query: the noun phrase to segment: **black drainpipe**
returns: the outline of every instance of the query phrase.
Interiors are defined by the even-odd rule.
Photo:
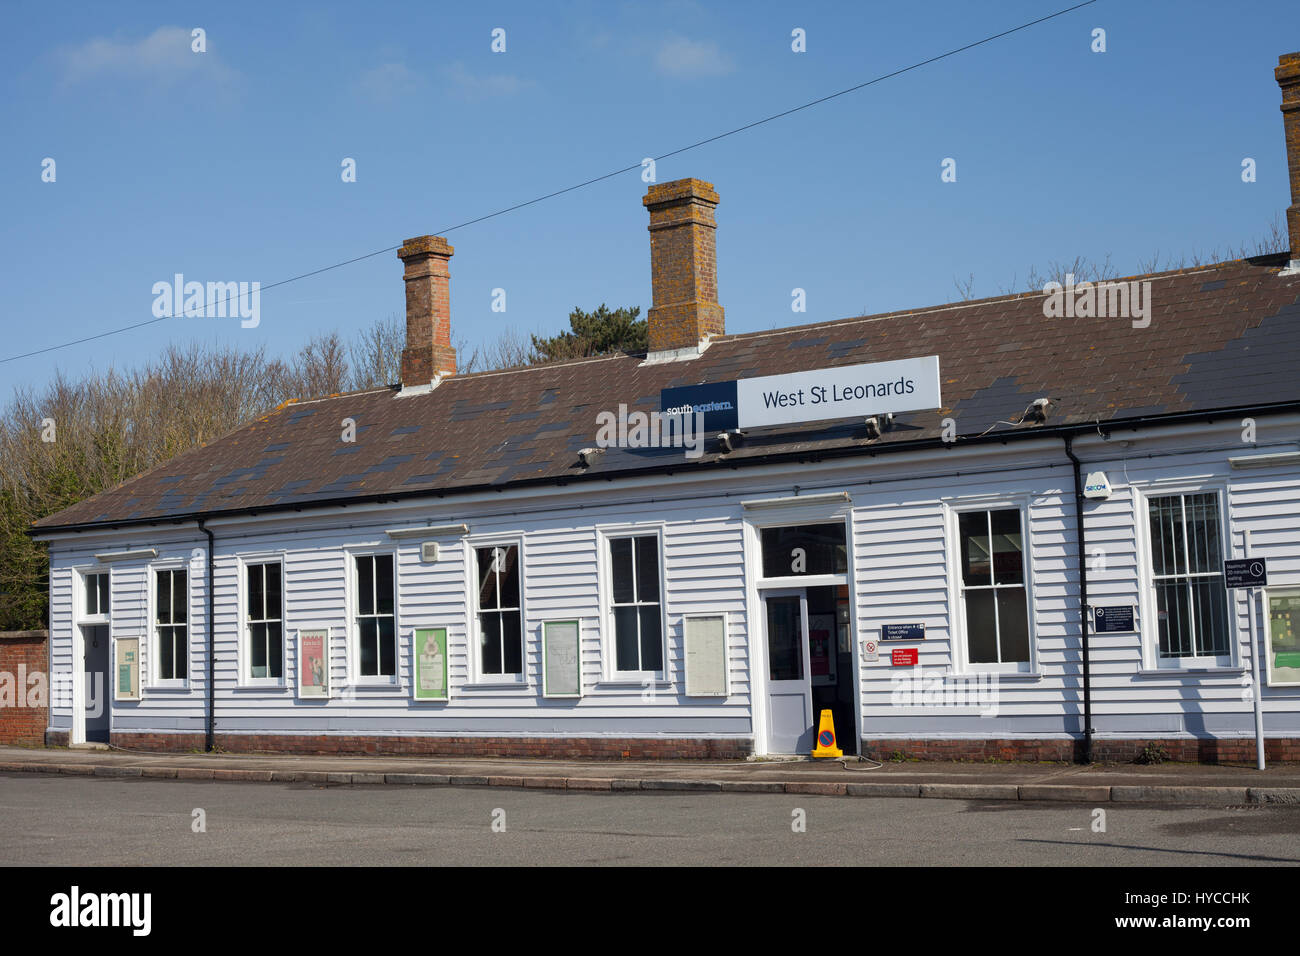
[[[207,701],[205,731],[205,752],[212,752],[214,748],[215,706],[214,681],[214,665],[215,647],[214,630],[214,570],[213,566],[214,544],[214,534],[206,527],[205,519],[199,518],[198,527],[207,537],[206,576],[207,614],[206,619],[207,641]]]
[[[1084,537],[1083,486],[1080,461],[1072,449],[1073,435],[1068,433],[1064,437],[1065,451],[1073,466],[1078,564],[1079,572],[1081,645],[1083,676],[1084,736],[1082,763],[1092,764],[1094,730],[1092,725],[1089,652],[1089,632],[1087,574],[1087,555]]]

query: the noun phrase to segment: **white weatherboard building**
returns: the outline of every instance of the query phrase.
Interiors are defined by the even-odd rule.
[[[844,751],[931,756],[1130,757],[1151,743],[1185,759],[1245,759],[1254,755],[1257,698],[1270,756],[1300,759],[1300,378],[1300,205],[1289,210],[1291,253],[1146,276],[1149,316],[1048,316],[1039,292],[752,334],[726,335],[716,289],[714,189],[686,179],[649,188],[653,299],[648,351],[461,377],[449,344],[449,244],[434,236],[404,244],[408,334],[401,385],[291,404],[112,490],[40,522],[32,533],[49,543],[51,668],[68,686],[51,707],[50,742],[109,740],[128,748],[719,757],[811,751],[820,712],[830,710]],[[597,447],[597,415],[625,404],[635,416],[685,404],[709,406],[701,455],[675,447]],[[1300,54],[1279,65],[1289,142],[1298,142]],[[814,399],[813,387],[830,387],[858,402],[850,410]],[[1261,566],[1267,584],[1237,587],[1250,572],[1224,563],[1246,558]],[[1300,149],[1289,156],[1294,201],[1300,203]]]

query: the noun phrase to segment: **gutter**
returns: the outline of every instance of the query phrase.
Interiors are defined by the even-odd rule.
[[[882,455],[981,445],[1099,433],[1104,439],[1114,432],[1228,419],[1245,415],[1300,413],[1300,400],[1205,411],[1184,412],[1088,422],[1072,425],[1026,428],[961,438],[954,442],[938,438],[873,445],[860,443],[822,450],[788,451],[733,459],[725,455],[694,465],[683,459],[681,463],[600,472],[515,480],[507,484],[481,483],[462,487],[385,492],[190,513],[28,528],[25,533],[34,537],[84,531],[183,523],[203,516],[208,519],[283,513],[430,498],[563,485],[596,480],[613,481],[623,478],[668,475],[680,470],[705,475],[710,467],[736,469],[743,467],[844,458],[876,457]]]
[[[1089,650],[1089,635],[1086,546],[1084,538],[1083,485],[1080,460],[1073,451],[1073,434],[1064,435],[1065,453],[1072,463],[1073,468],[1078,567],[1079,571],[1080,629],[1083,684],[1083,744],[1082,763],[1091,765],[1093,754],[1093,734],[1091,698]]]
[[[207,536],[206,573],[206,591],[207,609],[206,616],[207,650],[206,710],[205,719],[205,751],[211,753],[214,747],[215,707],[214,678],[215,646],[214,569],[213,563],[214,551],[214,534],[206,525],[204,518],[198,518],[198,529]]]

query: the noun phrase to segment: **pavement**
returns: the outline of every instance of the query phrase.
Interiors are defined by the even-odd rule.
[[[676,791],[807,794],[833,796],[1235,806],[1250,804],[1300,804],[1300,764],[1282,764],[1262,771],[1240,765],[1123,764],[888,762],[879,766],[847,757],[844,762],[811,759],[726,761],[577,761],[517,758],[463,758],[202,753],[164,754],[119,750],[0,747],[0,772],[31,772],[105,777],[351,785],[499,787],[575,791]]]
[[[1288,910],[1287,880],[1244,877],[1238,866],[1300,865],[1300,805],[1189,806],[956,799],[855,799],[838,796],[672,791],[588,791],[442,786],[344,786],[0,773],[0,867],[195,867],[612,866],[958,866],[1114,868],[1107,874],[1063,878],[1028,876],[1020,884],[1046,901],[1016,914],[1019,931],[1040,929],[1043,940],[1060,937],[1060,914],[1045,902],[1067,884],[1077,903],[1070,927],[1077,936],[1089,923],[1126,913],[1166,915],[1165,909],[1123,907],[1123,890],[1151,893],[1157,886],[1198,891],[1275,888],[1273,901],[1218,911],[1268,917]],[[100,874],[98,879],[119,890],[126,879],[151,884],[156,934],[193,933],[193,880],[147,874],[129,876]],[[6,884],[5,916],[47,918],[50,896],[75,881],[56,874],[32,874]],[[304,876],[278,887],[274,914],[310,911],[339,878]],[[975,885],[967,878],[941,876],[961,898],[1005,899],[1007,876]],[[1124,870],[1148,865],[1177,869],[1162,876]],[[374,892],[387,876],[371,872],[363,886]],[[555,882],[565,899],[574,899],[573,882]],[[769,911],[786,901],[764,899]],[[95,880],[78,872],[81,887]]]

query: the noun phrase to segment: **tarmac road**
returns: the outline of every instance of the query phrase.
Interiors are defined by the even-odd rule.
[[[1093,832],[1094,806],[1040,802],[849,798],[782,794],[650,792],[584,793],[495,788],[234,783],[0,773],[0,865],[467,865],[872,865],[1223,866],[1300,864],[1300,806],[1189,807],[1105,804],[1105,832]],[[207,832],[194,832],[195,810],[201,810]],[[795,832],[800,810],[805,832]]]

